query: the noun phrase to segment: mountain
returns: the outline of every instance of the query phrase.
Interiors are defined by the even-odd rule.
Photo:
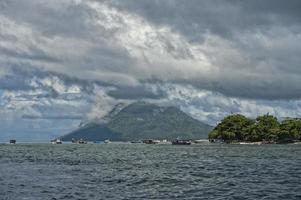
[[[164,107],[153,104],[142,102],[137,102],[127,106],[123,105],[117,105],[105,118],[104,122],[94,122],[85,124],[76,130],[60,138],[65,141],[70,141],[72,138],[77,139],[81,138],[94,141],[97,140],[101,141],[106,139],[115,140],[129,140],[152,139],[174,139],[178,137],[185,139],[193,139],[208,138],[208,134],[212,127],[191,117],[176,107]]]

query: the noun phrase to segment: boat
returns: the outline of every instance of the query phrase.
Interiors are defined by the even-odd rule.
[[[78,144],[87,144],[87,141],[86,141],[82,139],[79,140],[75,142]]]
[[[197,139],[199,140],[195,140],[192,142],[196,144],[205,143],[209,143],[209,140],[205,139]]]
[[[156,144],[160,143],[160,140],[146,139],[148,140],[145,140],[141,141],[145,144]]]
[[[246,145],[251,144],[250,142],[239,142],[238,144]]]
[[[221,139],[209,139],[209,142],[212,143],[223,143],[225,142]]]
[[[72,138],[71,142],[75,144],[87,144],[87,141],[83,140],[82,138],[78,140],[77,140],[73,138]]]
[[[191,140],[185,140],[175,139],[177,140],[173,140],[172,143],[174,145],[191,145]]]
[[[103,142],[106,144],[110,143],[112,142],[108,139],[107,139]]]
[[[16,144],[16,140],[15,139],[11,139],[10,142],[10,144]]]
[[[159,144],[171,144],[171,142],[166,139],[164,139],[160,141]]]
[[[138,143],[142,143],[142,141],[138,140],[140,141],[131,141],[130,143],[134,144]]]
[[[59,139],[54,139],[56,140],[51,140],[51,143],[54,144],[62,144],[62,141]]]

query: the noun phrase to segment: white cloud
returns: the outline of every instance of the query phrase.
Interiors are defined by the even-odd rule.
[[[214,125],[215,123],[231,113],[240,113],[245,115],[251,118],[255,118],[259,115],[263,115],[268,113],[274,115],[280,119],[286,117],[300,117],[301,110],[299,106],[301,104],[301,100],[288,101],[282,100],[276,100],[272,101],[266,100],[260,100],[244,99],[231,97],[227,97],[219,93],[215,93],[210,91],[204,90],[200,90],[188,85],[168,84],[162,85],[153,85],[153,87],[159,87],[166,92],[166,97],[159,100],[154,100],[153,102],[170,105],[174,105],[181,108],[185,112],[189,113],[197,119]]]
[[[110,88],[97,87],[96,85],[95,90],[95,94],[92,105],[89,112],[87,114],[87,119],[88,121],[101,120],[118,104],[121,103],[126,103],[128,104],[132,101],[126,100],[121,100],[115,99],[111,97],[107,94],[108,91],[113,90],[115,89],[113,88],[108,87]]]

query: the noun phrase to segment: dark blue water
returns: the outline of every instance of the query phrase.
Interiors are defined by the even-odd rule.
[[[209,144],[185,146],[129,144],[94,144],[80,145],[70,144],[56,145],[44,144],[24,145],[19,144],[15,145],[0,145],[0,199],[9,200],[30,199],[28,200],[57,199],[253,199],[301,199],[301,145],[219,145]]]

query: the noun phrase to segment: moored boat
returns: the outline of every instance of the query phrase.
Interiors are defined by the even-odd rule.
[[[171,142],[166,139],[164,139],[160,141],[159,144],[171,144]]]
[[[205,139],[200,139],[196,140],[193,140],[193,143],[198,144],[205,143],[209,143],[209,140]]]
[[[108,139],[107,139],[103,142],[106,144],[110,143],[112,142]]]
[[[79,140],[75,143],[80,144],[87,144],[87,141],[86,141],[82,139]]]
[[[177,140],[173,140],[172,143],[174,145],[191,145],[191,141],[189,140],[185,140],[175,139]]]
[[[12,144],[16,144],[16,140],[15,139],[11,139],[9,143]]]
[[[141,141],[145,144],[156,144],[160,143],[160,140],[146,139],[148,140],[145,140]]]
[[[82,139],[77,140],[73,138],[72,137],[72,141],[71,139],[72,143],[77,144],[87,144],[87,140],[86,142],[85,140],[81,138]]]
[[[138,143],[142,143],[143,142],[139,140],[137,141],[131,141],[130,143],[134,144]]]
[[[62,144],[62,141],[59,139],[54,139],[56,140],[51,140],[51,143],[54,144]]]

